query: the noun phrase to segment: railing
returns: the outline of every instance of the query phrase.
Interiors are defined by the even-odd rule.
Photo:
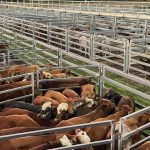
[[[27,74],[17,75],[15,76],[3,78],[0,79],[0,82],[4,81],[8,81],[8,82],[12,80],[19,79],[17,78],[22,78],[27,77],[25,76],[31,77],[31,81],[26,84],[17,84],[17,82],[13,84],[14,83],[10,84],[5,84],[0,86],[0,94],[1,100],[0,104],[4,104],[8,102],[13,101],[19,100],[27,98],[31,98],[32,101],[34,98],[34,75],[33,73],[29,73]],[[16,96],[15,92],[18,93],[19,96]],[[7,98],[11,96],[14,98]],[[23,92],[20,91],[23,90]],[[26,89],[26,93],[25,91]]]
[[[149,66],[148,62],[142,62],[142,60],[138,60],[136,61],[133,59],[138,58],[138,56],[142,54],[146,59],[149,59],[149,55],[145,53],[141,50],[143,49],[147,46],[148,48],[148,42],[144,42],[143,45],[141,43],[140,51],[135,53],[134,49],[135,45],[132,45],[137,41],[148,41],[149,39],[150,38],[134,39],[129,42],[127,39],[114,39],[104,36],[90,34],[71,30],[53,26],[41,24],[39,23],[25,20],[14,18],[4,16],[0,16],[3,21],[1,26],[1,30],[3,30],[2,34],[4,34],[4,30],[7,31],[11,30],[14,35],[14,36],[18,34],[26,35],[33,38],[33,53],[35,53],[36,49],[36,45],[35,40],[39,40],[45,43],[47,43],[51,45],[56,48],[60,49],[80,55],[91,60],[94,60],[106,65],[114,67],[123,71],[126,73],[137,74],[135,73],[140,72],[139,76],[144,78],[146,77],[142,75],[146,75],[147,80],[149,77]],[[136,67],[139,62],[141,64],[143,68],[146,67],[145,71]],[[5,30],[4,28],[5,25]]]
[[[130,118],[136,117],[137,115],[142,114],[146,112],[149,112],[150,110],[150,106],[148,107],[147,107],[139,111],[133,113],[129,115],[125,116],[120,119],[120,130],[119,128],[120,135],[120,139],[119,143],[118,141],[120,150],[123,150],[124,143],[126,139],[128,139],[132,136],[138,133],[140,134],[139,132],[145,129],[146,129],[150,128],[150,122],[146,124],[131,131],[127,133],[125,133],[126,125],[125,127],[124,121]],[[136,143],[129,145],[131,146],[127,148],[131,149],[136,148],[138,146],[148,140],[150,140],[150,136],[148,136],[141,140]]]
[[[70,126],[68,126],[56,128],[47,129],[35,131],[20,133],[15,134],[7,135],[0,136],[0,141],[8,140],[14,138],[18,138],[32,136],[36,136],[40,135],[53,133],[57,133],[65,131],[69,131],[75,129],[91,127],[98,126],[110,125],[111,127],[111,138],[106,140],[97,141],[91,142],[87,144],[80,144],[74,145],[67,147],[54,148],[53,150],[55,149],[56,150],[63,150],[63,149],[67,150],[71,150],[75,148],[75,149],[80,148],[86,148],[92,146],[96,146],[106,144],[111,144],[111,150],[115,150],[114,140],[115,130],[114,122],[110,120],[106,121],[98,122],[83,124]]]
[[[82,85],[82,79],[84,84],[84,82],[90,83],[92,81],[95,83],[98,88],[98,96],[100,97],[102,94],[104,86],[103,83],[103,67],[99,65],[84,65],[80,66],[74,65],[73,66],[69,66],[61,67],[60,66],[59,69],[67,69],[71,70],[71,73],[75,74],[75,76],[72,76],[66,78],[62,78],[46,79],[40,79],[39,75],[40,71],[47,71],[51,70],[58,69],[58,68],[59,67],[49,68],[40,68],[37,73],[37,90],[39,94],[40,92],[41,91],[47,91],[48,89],[59,90],[57,89],[72,88],[80,88]],[[55,84],[59,83],[59,80],[61,84],[61,81],[65,83],[65,80],[68,85],[65,84],[63,87],[61,87]],[[48,86],[45,88],[40,88],[40,85],[44,85],[42,84],[47,83]],[[69,83],[71,82],[68,81],[73,81],[71,80],[78,82],[74,85]],[[61,57],[60,63],[61,61],[61,66],[63,66],[62,65],[64,61],[61,55],[60,59]],[[90,69],[96,69],[99,73],[96,74],[95,71],[91,71]],[[76,76],[76,75],[85,74],[87,74],[82,77],[83,76]],[[50,85],[48,84],[49,82],[50,84]],[[62,52],[61,54],[63,54]],[[50,86],[51,85],[53,86]]]

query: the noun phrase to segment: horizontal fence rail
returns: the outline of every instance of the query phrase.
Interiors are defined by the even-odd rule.
[[[21,100],[27,98],[31,98],[33,101],[34,97],[34,75],[33,73],[29,73],[27,74],[17,75],[15,76],[3,78],[0,78],[0,82],[4,81],[9,82],[13,81],[15,79],[27,77],[31,77],[31,81],[26,84],[20,83],[22,82],[17,82],[13,84],[13,82],[9,84],[0,85],[0,95],[1,99],[0,104],[4,104],[12,101]],[[10,99],[10,96],[14,97]],[[19,93],[18,94],[18,95],[15,94]]]

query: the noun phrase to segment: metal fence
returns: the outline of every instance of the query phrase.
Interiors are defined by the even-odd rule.
[[[149,79],[149,54],[143,50],[148,48],[149,43],[148,42],[149,38],[139,38],[131,40],[116,38],[112,38],[104,36],[93,34],[89,34],[85,32],[74,31],[70,29],[66,29],[49,25],[46,25],[35,22],[5,16],[1,16],[2,21],[1,30],[2,35],[6,35],[4,32],[13,34],[14,37],[18,36],[18,33],[23,36],[27,36],[33,38],[32,44],[33,54],[30,50],[31,55],[35,55],[38,51],[36,45],[36,40],[46,43],[52,46],[52,49],[59,49],[79,55],[101,63],[121,70],[126,73],[130,73],[135,75],[137,74],[141,77]],[[141,56],[143,56],[142,58],[141,60]],[[14,40],[15,42],[15,37]]]
[[[4,140],[8,140],[14,138],[18,138],[32,136],[36,136],[45,134],[58,133],[65,131],[68,131],[81,128],[82,130],[82,128],[98,126],[110,125],[111,129],[111,138],[106,140],[97,141],[91,142],[87,144],[78,144],[67,147],[54,148],[53,150],[55,149],[56,150],[70,150],[80,148],[86,148],[88,147],[102,145],[107,144],[111,144],[111,150],[114,150],[115,148],[114,141],[115,129],[114,122],[110,120],[106,121],[92,123],[82,124],[78,125],[68,126],[56,128],[47,129],[35,131],[21,133],[6,135],[0,136],[0,141]]]
[[[24,84],[21,84],[21,82],[12,83],[8,84],[1,85],[0,88],[0,94],[1,100],[0,104],[4,104],[11,101],[21,100],[23,99],[30,98],[32,101],[34,98],[34,75],[33,73],[29,73],[27,74],[17,75],[15,76],[3,78],[0,79],[0,82],[5,81],[9,82],[16,79],[21,78],[23,78],[27,76],[31,77],[31,82],[28,82]],[[18,95],[16,94],[17,92],[18,94]],[[11,100],[10,98],[11,96]]]
[[[139,111],[133,113],[129,115],[125,116],[120,119],[120,130],[119,128],[120,135],[120,139],[119,146],[120,150],[121,150],[125,149],[123,148],[124,146],[124,142],[132,136],[138,133],[140,134],[141,131],[145,129],[148,129],[150,126],[150,122],[146,124],[131,131],[127,132],[126,129],[127,131],[126,127],[127,128],[124,123],[124,121],[130,118],[133,118],[140,114],[142,114],[146,112],[149,112],[150,110],[150,106],[148,107],[143,109]],[[146,137],[145,137],[141,140],[136,143],[129,145],[131,146],[127,148],[131,149],[136,148],[136,147],[145,142],[148,140],[150,140],[150,135]]]

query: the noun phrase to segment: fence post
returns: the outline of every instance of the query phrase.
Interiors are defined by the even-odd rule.
[[[36,53],[36,49],[35,36],[35,20],[33,23],[33,40],[32,44],[33,48],[33,64],[37,64]]]
[[[32,102],[34,99],[34,73],[31,74],[32,87]]]
[[[99,66],[99,89],[98,94],[99,92],[99,97],[101,97],[103,92],[104,84],[104,83],[105,69],[103,65]]]
[[[69,52],[68,43],[69,43],[68,32],[68,27],[65,31],[65,49],[68,53]]]
[[[89,46],[90,50],[90,59],[94,61],[95,59],[95,53],[94,44],[94,40],[95,34],[91,34],[90,37],[90,48]]]
[[[50,22],[48,22],[47,25],[47,42],[49,46],[50,42],[50,37],[49,36],[50,32],[49,32],[51,24],[50,26]]]
[[[113,36],[115,39],[116,35],[116,29],[117,21],[117,17],[114,17],[113,22]]]
[[[123,130],[123,119],[121,117],[120,122],[119,130],[118,143],[118,149],[121,150],[123,149],[123,133],[124,135]]]
[[[59,49],[58,52],[58,67],[62,67],[62,50]]]
[[[131,42],[128,41],[130,40],[126,40],[125,44],[124,53],[124,69],[123,69],[125,74],[126,72],[128,75],[129,71],[129,66],[130,58],[130,54]]]

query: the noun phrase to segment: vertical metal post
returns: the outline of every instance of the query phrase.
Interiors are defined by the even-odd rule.
[[[95,28],[95,16],[93,14],[92,17],[91,24],[90,29],[91,27],[90,31],[92,34]]]
[[[35,95],[34,90],[34,73],[31,74],[32,84],[32,102],[34,99],[34,93]]]
[[[95,55],[94,42],[94,37],[95,35],[94,34],[90,34],[90,47],[89,45],[90,51],[90,59],[94,61],[95,59]]]
[[[61,18],[62,14],[63,13],[59,12],[59,27],[61,27]]]
[[[143,39],[145,39],[146,38],[148,33],[147,30],[147,20],[145,20],[145,23],[143,31]],[[145,42],[145,44],[146,44],[146,43]]]
[[[114,17],[113,22],[113,37],[115,38],[116,37],[116,33],[117,23],[117,17]]]
[[[99,97],[101,97],[103,92],[104,84],[104,82],[105,70],[103,65],[99,66],[99,89],[98,94],[99,92]]]
[[[111,150],[115,150],[115,122],[113,121],[111,125],[111,139],[112,141],[111,146]]]
[[[68,53],[69,51],[68,45],[69,41],[68,34],[68,29],[66,29],[65,32],[65,49]]]
[[[62,50],[58,50],[58,67],[62,67]]]
[[[118,144],[118,148],[119,150],[123,150],[123,133],[124,135],[123,126],[123,119],[121,117],[120,119],[119,132]]]
[[[49,37],[49,22],[47,22],[47,44],[50,44]]]
[[[123,44],[125,44],[124,51],[124,72],[128,74],[129,72],[129,63],[130,59],[129,61],[130,57],[130,50],[129,49],[131,48],[131,44],[127,39],[126,42]]]
[[[33,40],[32,44],[33,48],[33,64],[37,64],[36,53],[36,49],[35,36],[35,20],[33,23]]]
[[[40,71],[41,70],[37,69],[37,74],[36,72],[37,79],[37,83],[36,81],[37,87],[36,92],[37,90],[37,95],[40,95],[39,91],[40,85]]]

